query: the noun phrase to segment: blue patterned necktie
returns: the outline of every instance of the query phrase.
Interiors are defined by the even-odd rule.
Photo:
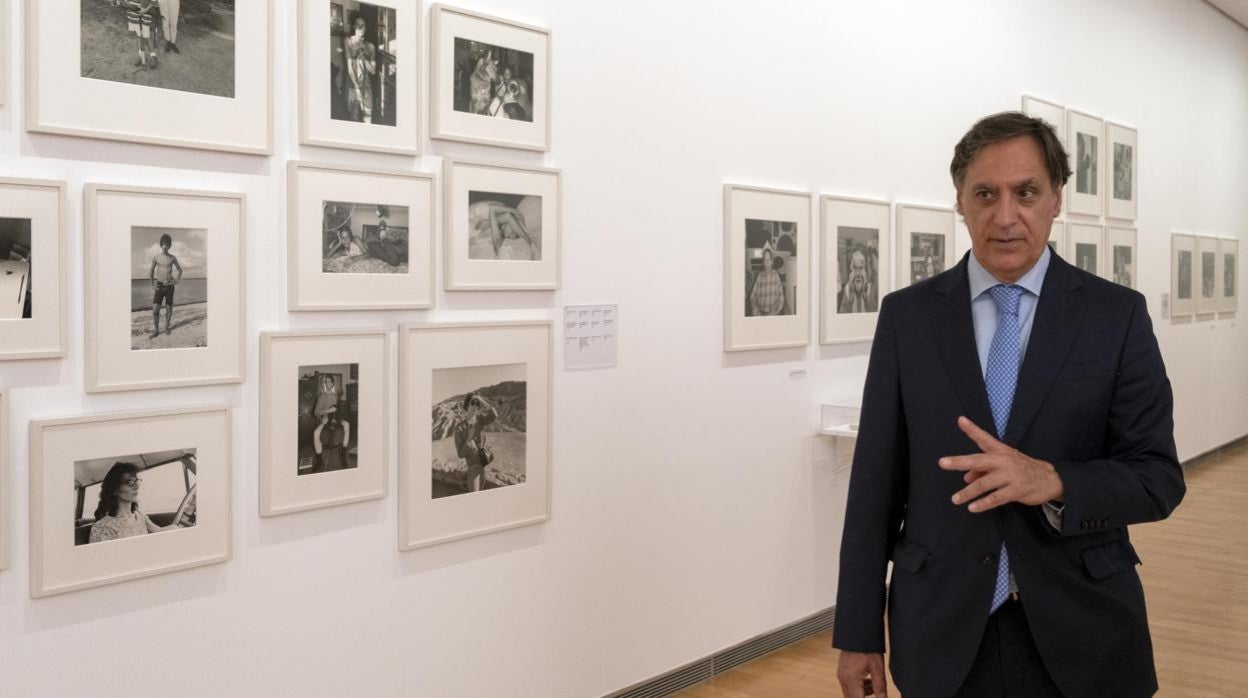
[[[1024,289],[1020,286],[999,284],[988,290],[996,305],[998,313],[997,327],[990,346],[985,375],[985,382],[998,439],[1003,438],[1014,398],[1021,360],[1021,344],[1019,316],[1020,299]],[[1002,542],[990,614],[996,611],[1009,596],[1009,567],[1008,556],[1004,542]]]

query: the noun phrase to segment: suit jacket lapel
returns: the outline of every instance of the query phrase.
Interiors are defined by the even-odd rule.
[[[993,432],[993,421],[975,339],[967,269],[967,254],[957,266],[941,276],[935,284],[936,297],[930,319],[939,354],[961,403],[964,415],[988,431]]]
[[[1013,447],[1017,447],[1037,413],[1058,372],[1070,348],[1083,316],[1085,308],[1080,291],[1083,281],[1068,263],[1053,255],[1039,296],[1026,353],[1021,368],[1010,416],[1003,441]]]

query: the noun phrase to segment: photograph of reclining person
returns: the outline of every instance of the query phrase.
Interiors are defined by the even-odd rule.
[[[409,208],[405,206],[337,201],[323,201],[322,206],[322,272],[328,273],[375,274],[408,274],[408,224]]]

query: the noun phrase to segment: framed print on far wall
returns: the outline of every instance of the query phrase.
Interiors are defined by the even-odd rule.
[[[509,322],[449,324],[407,324],[400,326],[399,370],[399,550],[407,550],[545,521],[550,515],[551,362],[552,333],[549,321]]]
[[[55,2],[26,1],[27,130],[35,132],[254,154],[270,154],[272,139],[272,0],[213,0],[210,11],[195,10],[189,3],[182,3],[181,10],[158,15],[154,10],[131,23],[127,4],[95,0]]]
[[[1066,234],[1066,225],[1065,221],[1055,220],[1051,226],[1048,244],[1053,253],[1065,259],[1067,257]]]
[[[419,154],[419,76],[420,14],[418,5],[391,0],[299,0],[300,140],[305,144],[411,155]]]
[[[1105,215],[1109,218],[1128,220],[1135,220],[1137,208],[1138,176],[1138,135],[1135,129],[1111,122],[1105,122],[1106,156],[1108,163],[1105,203]]]
[[[66,247],[66,187],[65,182],[0,178],[0,360],[56,358],[64,356],[67,336]]]
[[[431,9],[431,138],[542,151],[550,150],[551,74],[551,32],[547,29],[434,3]]]
[[[887,201],[830,196],[822,196],[820,200],[821,210],[821,317],[820,344],[870,341],[874,333],[880,302],[889,289],[889,273],[891,253],[890,209]]]
[[[1094,275],[1105,278],[1104,243],[1105,232],[1103,225],[1098,225],[1070,222],[1067,227],[1068,237],[1068,246],[1071,256],[1071,261],[1076,267]]]
[[[1196,289],[1194,289],[1196,298],[1195,313],[1200,314],[1209,314],[1217,312],[1220,308],[1218,270],[1217,260],[1219,249],[1219,242],[1217,238],[1205,236],[1197,237],[1195,270],[1197,274],[1195,278]]]
[[[30,594],[35,598],[170,572],[229,560],[231,556],[231,420],[229,407],[212,406],[38,420],[30,421]]]
[[[1137,241],[1137,231],[1132,228],[1112,226],[1107,227],[1105,235],[1106,239],[1105,247],[1106,255],[1105,263],[1106,277],[1115,283],[1138,290],[1137,272],[1138,268]]]
[[[244,332],[246,325],[243,248],[245,195],[237,193],[204,192],[88,184],[85,190],[85,390],[95,392],[243,382]]]
[[[433,303],[434,176],[408,171],[379,170],[291,161],[287,168],[287,263],[288,309],[292,311],[317,310],[387,309],[430,308]]]
[[[901,288],[935,276],[955,265],[955,214],[952,208],[902,204],[896,206],[897,266],[894,284],[896,288]]]
[[[9,495],[8,453],[10,449],[8,426],[8,392],[0,387],[0,570],[6,569],[8,565],[10,544],[9,539],[12,527],[11,506]]]
[[[1196,261],[1197,249],[1196,236],[1176,233],[1171,235],[1171,317],[1189,316],[1196,312],[1196,296],[1195,281],[1198,270]]]
[[[735,351],[804,346],[810,342],[809,273],[812,255],[810,206],[812,195],[804,192],[726,184],[724,188],[724,312],[724,351]]]
[[[1238,240],[1230,239],[1220,239],[1218,245],[1218,271],[1220,299],[1216,306],[1219,312],[1230,313],[1237,311],[1238,287],[1238,267],[1239,263],[1238,246]]]
[[[1069,110],[1068,136],[1070,140],[1070,154],[1073,171],[1073,187],[1069,181],[1064,191],[1069,213],[1099,216],[1104,209],[1104,194],[1102,184],[1102,174],[1104,159],[1104,124],[1101,119],[1075,110]]]
[[[446,159],[444,163],[444,287],[448,291],[517,290],[556,290],[560,280],[562,211],[561,204],[561,173],[557,169],[515,167]]]
[[[261,426],[259,507],[261,516],[272,516],[384,497],[386,492],[389,448],[389,333],[383,330],[267,332],[261,334],[260,422]]]

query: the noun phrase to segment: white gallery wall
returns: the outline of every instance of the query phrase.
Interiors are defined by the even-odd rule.
[[[23,1],[2,0],[10,20],[2,47],[9,82],[0,111],[0,175],[69,181],[68,255],[71,340],[66,360],[0,363],[0,386],[10,388],[4,525],[13,559],[0,581],[0,694],[16,696],[231,695],[274,696],[593,696],[611,692],[833,604],[847,456],[816,433],[819,404],[860,394],[868,345],[722,353],[722,185],[731,182],[940,205],[954,203],[947,168],[954,142],[978,116],[1019,106],[1025,92],[1139,129],[1139,275],[1174,385],[1179,454],[1186,459],[1248,433],[1248,326],[1235,316],[1206,316],[1180,323],[1161,318],[1161,295],[1169,291],[1170,232],[1248,237],[1243,188],[1248,173],[1248,33],[1198,0],[828,2],[476,0],[464,6],[553,29],[553,148],[547,155],[427,141],[420,159],[298,146],[295,1],[275,0],[275,154],[266,158],[28,134],[23,130]],[[420,319],[552,318],[564,304],[619,303],[620,365],[610,370],[565,373],[556,333],[551,518],[548,523],[405,553],[396,552],[396,497],[264,520],[257,517],[258,332],[279,329],[385,327]],[[286,313],[285,161],[295,159],[439,173],[443,155],[563,169],[563,287],[556,293],[438,293],[433,311]],[[33,601],[28,594],[26,426],[31,418],[219,402],[233,406],[233,560],[228,563]],[[92,182],[244,192],[247,196],[247,382],[241,385],[86,396],[83,392],[82,188]]]

